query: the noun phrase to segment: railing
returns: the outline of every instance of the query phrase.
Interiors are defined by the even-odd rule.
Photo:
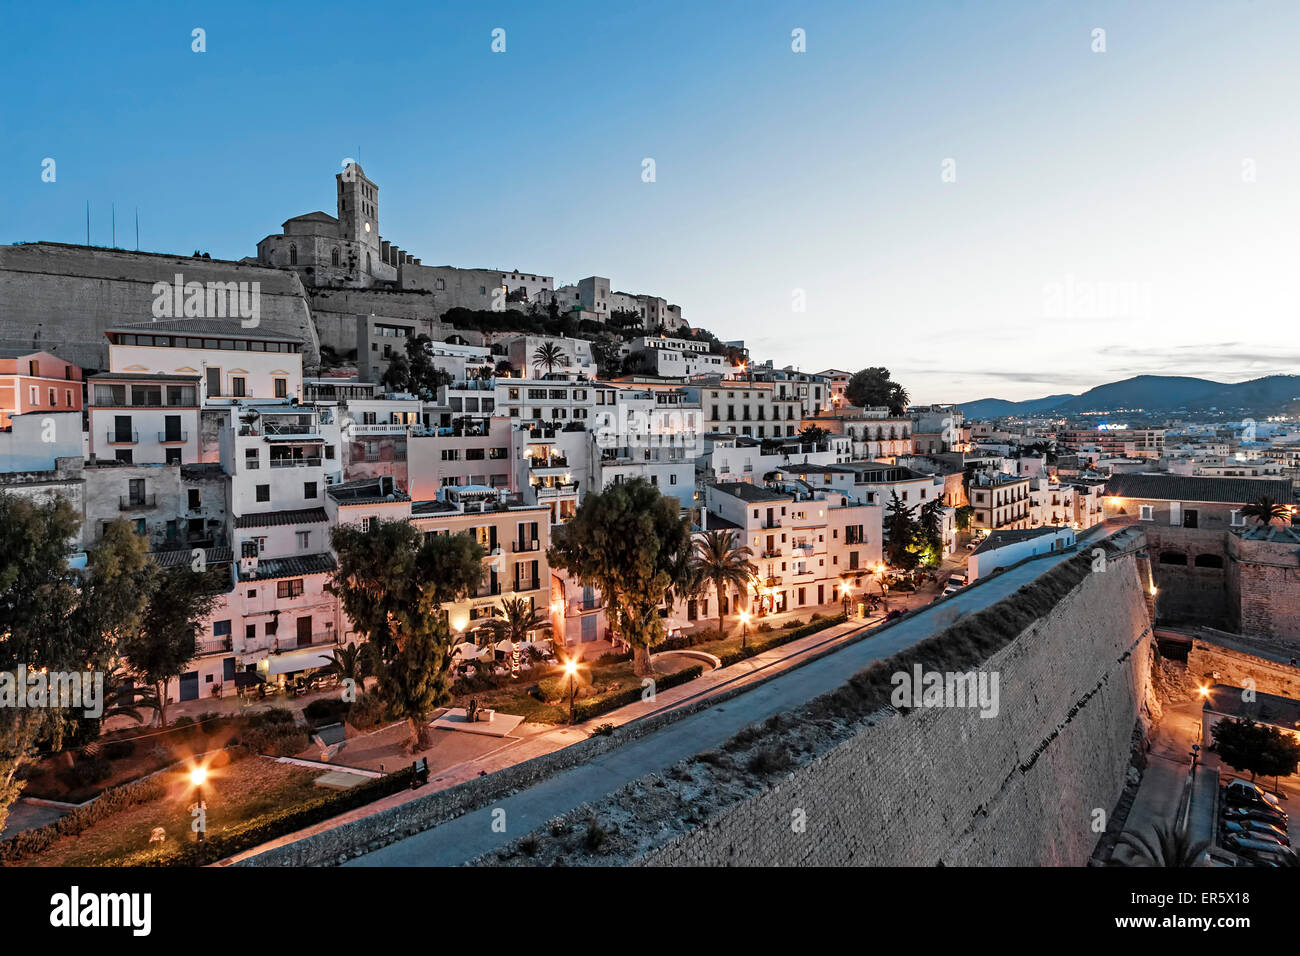
[[[313,632],[308,642],[302,642],[299,638],[292,636],[281,638],[277,637],[274,645],[270,652],[274,654],[281,654],[305,648],[333,645],[337,643],[337,636],[333,630],[319,632]]]
[[[513,591],[517,593],[532,591],[540,589],[540,582],[537,580],[525,580],[523,581],[516,581],[513,586]]]
[[[267,435],[305,435],[313,433],[313,426],[298,424],[284,424],[271,421],[264,421],[264,433]]]
[[[568,601],[568,612],[571,614],[579,614],[602,609],[604,605],[601,599],[594,597],[589,600],[584,598],[573,598]]]
[[[481,586],[475,593],[473,597],[480,598],[501,595],[501,582],[497,582]]]
[[[156,494],[146,494],[148,495],[120,496],[119,503],[119,510],[124,512],[129,511],[153,509],[156,505]]]
[[[128,432],[120,431],[109,431],[107,434],[107,442],[110,444],[133,444],[138,443],[138,431],[132,431]]]
[[[539,485],[534,487],[534,491],[538,499],[573,495],[577,493],[578,486],[576,482],[549,486]]]
[[[197,651],[200,656],[212,654],[231,652],[232,648],[232,641],[230,637],[216,639],[200,640],[196,642],[197,647]]]
[[[405,434],[409,426],[405,424],[391,423],[354,423],[353,430],[356,434]]]
[[[523,553],[536,551],[540,549],[540,542],[537,538],[529,541],[518,541],[513,542],[513,553]]]
[[[534,457],[529,459],[529,466],[532,468],[563,468],[568,467],[568,460],[566,456],[552,456],[548,458],[544,457]]]
[[[179,432],[158,432],[158,441],[161,443],[180,443],[188,441],[188,433],[184,431]]]
[[[270,461],[270,468],[282,468],[297,467],[301,468],[318,467],[322,466],[322,459],[318,457],[311,458],[299,458],[295,459],[273,458]]]
[[[769,549],[762,552],[761,557],[765,559],[779,558],[783,552],[779,549]]]

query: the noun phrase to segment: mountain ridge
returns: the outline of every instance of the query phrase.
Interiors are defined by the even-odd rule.
[[[1051,412],[1066,415],[1103,414],[1140,409],[1145,412],[1173,412],[1202,413],[1227,409],[1273,413],[1300,408],[1300,375],[1272,375],[1237,383],[1226,383],[1189,376],[1141,375],[1097,386],[1079,394],[1064,393],[1022,401],[987,398],[956,405],[967,418],[1023,416]]]

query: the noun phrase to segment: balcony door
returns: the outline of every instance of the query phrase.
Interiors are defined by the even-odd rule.
[[[310,646],[312,642],[313,617],[309,616],[296,618],[296,640],[297,646],[301,647]]]

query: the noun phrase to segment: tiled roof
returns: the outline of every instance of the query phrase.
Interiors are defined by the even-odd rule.
[[[150,322],[115,326],[108,328],[105,332],[136,334],[145,334],[151,332],[165,333],[172,332],[201,336],[210,335],[221,337],[274,341],[301,342],[301,337],[259,328],[248,328],[243,326],[240,319],[196,318],[167,319]]]
[[[306,523],[327,522],[326,510],[322,507],[303,509],[249,514],[237,516],[235,520],[235,528],[246,528],[267,527]]]
[[[220,464],[215,462],[206,462],[202,463],[181,464],[181,475],[183,479],[194,480],[216,479],[224,477],[225,473]]]
[[[327,495],[341,505],[364,505],[378,503],[405,502],[410,500],[410,496],[395,487],[387,490],[379,477],[371,477],[332,485],[327,488]]]
[[[414,503],[411,508],[412,514],[416,516],[430,514],[436,514],[457,513],[460,509],[453,504],[442,500],[429,500]]]
[[[105,372],[92,375],[88,378],[89,382],[104,381],[172,381],[190,383],[200,382],[200,376],[164,373],[138,372],[131,373],[123,372]],[[166,406],[151,406],[160,408]]]
[[[1143,499],[1206,502],[1237,503],[1251,503],[1266,495],[1281,504],[1292,504],[1296,499],[1290,479],[1188,476],[1159,473],[1129,473],[1112,476],[1107,482],[1106,491],[1107,496]]]
[[[192,549],[185,548],[169,551],[152,552],[149,557],[160,567],[169,568],[189,565],[193,559]],[[228,564],[233,560],[233,550],[228,547],[205,548],[205,561],[207,565]]]
[[[334,572],[336,565],[334,558],[331,554],[323,553],[273,559],[259,559],[258,567],[251,576],[241,576],[241,580],[264,580]]]

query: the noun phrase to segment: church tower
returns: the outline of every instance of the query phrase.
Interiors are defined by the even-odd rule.
[[[336,176],[338,191],[338,215],[340,238],[357,243],[362,252],[360,263],[363,268],[367,257],[375,262],[379,261],[380,242],[379,237],[377,186],[367,178],[359,164],[353,161]]]

